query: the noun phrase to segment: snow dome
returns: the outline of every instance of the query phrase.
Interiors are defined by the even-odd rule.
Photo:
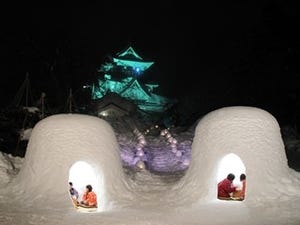
[[[283,142],[281,137],[280,128],[275,118],[267,112],[261,109],[250,107],[234,106],[236,107],[227,107],[216,110],[206,115],[198,124],[195,130],[195,135],[193,141],[190,167],[181,182],[182,187],[180,191],[181,195],[188,195],[194,199],[201,201],[222,201],[217,199],[217,183],[222,179],[226,178],[227,174],[231,173],[235,173],[235,180],[238,180],[241,173],[245,173],[247,177],[246,182],[246,194],[244,202],[259,201],[279,198],[287,190],[283,187],[291,181],[290,169],[288,166]],[[295,194],[297,190],[290,190],[291,195]]]
[[[127,193],[124,183],[124,176],[119,151],[119,147],[112,127],[105,121],[96,117],[86,115],[72,114],[61,114],[49,117],[39,122],[33,129],[28,145],[24,163],[16,180],[16,188],[23,192],[23,196],[28,198],[32,201],[36,200],[41,201],[41,198],[47,198],[47,201],[58,201],[58,204],[66,204],[70,206],[71,202],[68,195],[69,181],[73,182],[75,188],[81,193],[83,193],[86,185],[91,184],[98,196],[98,205],[99,209],[104,208]]]

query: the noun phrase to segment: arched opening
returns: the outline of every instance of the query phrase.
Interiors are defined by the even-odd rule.
[[[218,199],[223,200],[245,200],[246,178],[246,169],[240,157],[235,154],[231,153],[225,156],[224,156],[220,163],[218,167],[217,182],[217,195]]]
[[[97,202],[99,202],[98,197],[99,199],[99,189],[100,191],[98,177],[95,172],[92,166],[87,163],[83,161],[78,161],[72,165],[69,171],[69,181],[67,182],[72,182],[73,186],[78,193],[78,197],[77,201],[79,202],[81,201],[87,185],[91,185],[93,189],[92,189],[97,195]]]

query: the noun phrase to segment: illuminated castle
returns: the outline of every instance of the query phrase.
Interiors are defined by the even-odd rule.
[[[169,108],[172,104],[172,100],[154,93],[154,89],[158,87],[158,84],[143,84],[137,79],[148,69],[152,66],[154,62],[145,61],[136,53],[132,47],[130,47],[124,51],[117,54],[112,58],[111,62],[103,64],[99,70],[99,72],[103,73],[103,79],[98,79],[97,83],[92,86],[92,100],[101,100],[103,97],[113,93],[117,94],[120,98],[125,99],[133,103],[141,110],[145,112],[152,113],[152,112],[157,113],[163,112]]]

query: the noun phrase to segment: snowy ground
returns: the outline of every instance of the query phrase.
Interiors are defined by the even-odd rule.
[[[300,198],[294,199],[292,201],[283,199],[266,205],[246,205],[242,202],[224,202],[216,200],[214,203],[203,203],[184,205],[181,207],[173,207],[159,198],[172,188],[174,177],[174,173],[172,179],[167,175],[156,176],[147,172],[141,172],[137,173],[129,171],[129,178],[137,193],[141,196],[141,200],[135,201],[130,204],[124,206],[124,208],[96,213],[79,213],[74,210],[71,204],[67,210],[59,205],[49,205],[44,202],[40,205],[28,206],[12,198],[9,193],[1,193],[0,204],[1,213],[0,220],[0,225],[9,225],[13,224],[18,225],[38,225],[42,224],[51,225],[81,224],[129,225],[133,225],[137,224],[142,225],[159,225],[163,224],[170,225],[194,224],[213,225],[229,225],[236,224],[251,225],[255,224],[264,225],[300,225],[300,216],[299,212]],[[178,174],[179,178],[183,174]]]
[[[121,157],[124,161],[123,171],[129,197],[125,197],[117,203],[116,207],[112,206],[106,209],[91,213],[84,213],[75,211],[70,201],[67,205],[59,199],[53,201],[52,196],[57,194],[57,198],[61,198],[60,192],[56,190],[48,194],[52,198],[47,200],[47,196],[40,196],[46,193],[38,191],[44,189],[43,184],[46,179],[37,175],[35,182],[39,184],[38,189],[33,188],[35,194],[19,193],[17,188],[11,186],[18,176],[24,165],[25,159],[4,154],[0,154],[0,225],[7,225],[38,225],[43,224],[47,225],[86,224],[94,225],[98,224],[113,225],[160,225],[164,224],[169,225],[202,225],[231,225],[235,224],[244,225],[252,224],[263,225],[300,225],[300,173],[288,168],[281,185],[273,185],[273,180],[280,180],[280,177],[272,177],[270,186],[265,185],[266,193],[270,189],[284,191],[280,196],[270,196],[267,200],[249,201],[222,201],[218,200],[202,201],[193,198],[194,192],[192,188],[182,186],[187,179],[191,180],[191,186],[198,186],[192,181],[197,179],[197,174],[193,172],[195,168],[188,172],[188,167],[180,157],[176,157],[171,149],[160,136],[145,137],[148,142],[144,149],[152,154],[153,163],[150,165],[152,169],[159,168],[162,172],[130,169],[130,160],[126,161],[126,156]],[[178,140],[177,148],[183,152],[185,156],[190,155],[191,143],[194,137],[194,128],[183,132],[173,132],[173,136]],[[125,133],[115,134],[122,149],[121,155],[128,151],[130,156],[130,148],[125,147],[136,144],[132,132]],[[163,154],[169,156],[162,160]],[[39,144],[33,143],[32,148]],[[111,138],[106,138],[109,144]],[[28,177],[31,183],[33,178]],[[79,122],[77,126],[83,126]],[[48,131],[47,135],[52,139]],[[117,191],[122,189],[115,187]],[[60,129],[58,132],[64,133]],[[26,182],[23,177],[22,182]],[[185,193],[180,193],[182,189]],[[298,190],[299,194],[295,194]]]

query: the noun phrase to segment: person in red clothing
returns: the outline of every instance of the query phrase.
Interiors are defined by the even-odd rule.
[[[93,189],[91,185],[87,185],[86,188],[86,190],[82,198],[82,200],[79,205],[80,206],[91,208],[97,208],[97,195],[91,190]]]
[[[221,199],[230,199],[232,194],[232,193],[236,191],[236,187],[234,187],[232,183],[235,178],[235,175],[231,173],[229,173],[226,178],[218,183],[218,198]]]

